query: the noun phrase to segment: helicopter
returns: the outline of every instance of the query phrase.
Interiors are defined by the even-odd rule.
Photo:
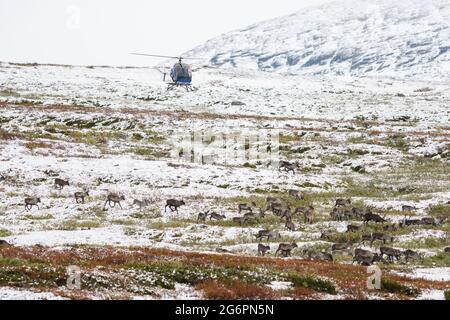
[[[193,71],[190,65],[183,63],[183,60],[201,60],[198,58],[187,58],[179,56],[179,57],[159,55],[148,54],[134,53],[130,53],[132,55],[161,58],[173,59],[177,59],[179,63],[175,63],[172,68],[168,67],[153,67],[158,71],[163,74],[163,81],[166,82],[167,71],[170,69],[170,76],[172,81],[168,83],[167,91],[168,91],[178,87],[182,87],[188,92],[194,91],[194,88],[192,86],[192,73]]]

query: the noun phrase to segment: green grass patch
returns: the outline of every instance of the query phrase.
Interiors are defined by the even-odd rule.
[[[24,216],[24,219],[37,221],[48,220],[54,219],[54,216],[50,214],[38,215],[33,215],[29,214]]]
[[[420,290],[416,288],[409,286],[407,286],[393,280],[386,279],[382,279],[381,282],[381,290],[391,293],[396,294],[400,294],[412,297],[416,297],[420,294]]]
[[[407,152],[409,148],[409,145],[405,137],[398,135],[396,136],[391,137],[386,141],[385,145],[388,147],[392,148],[397,149],[402,152]]]
[[[80,229],[90,229],[99,228],[101,224],[97,221],[87,220],[77,220],[71,219],[65,221],[58,226],[58,230],[72,231]]]
[[[0,92],[0,97],[20,97],[20,94],[18,92],[11,90],[3,90],[1,91]]]
[[[131,148],[126,152],[141,156],[153,158],[166,158],[170,156],[170,152],[168,151],[155,148],[151,147],[138,147],[134,148]]]
[[[130,226],[132,226],[136,224],[136,222],[132,219],[115,219],[117,220],[112,220],[111,223],[115,225]]]
[[[301,276],[297,274],[290,274],[287,278],[287,280],[292,282],[295,287],[299,287],[312,289],[319,292],[323,292],[334,295],[338,293],[335,285],[331,281],[311,276]]]
[[[154,221],[150,222],[147,226],[148,229],[152,229],[161,230],[179,228],[183,228],[189,226],[192,222],[193,221],[183,220],[176,220],[164,221],[158,220],[160,221]]]
[[[79,143],[84,143],[92,145],[104,145],[111,141],[125,140],[128,136],[124,133],[119,131],[86,131],[88,132],[74,130],[70,130],[65,132],[66,135],[72,139],[72,141]]]
[[[8,230],[4,229],[0,229],[0,237],[7,237],[11,235],[12,233]]]
[[[426,267],[449,267],[450,265],[450,253],[441,252],[433,256],[425,258],[423,262],[420,264]]]
[[[11,132],[7,130],[0,128],[0,140],[12,140],[18,138],[22,137],[21,136],[20,134],[13,132]]]
[[[257,167],[256,165],[248,163],[248,162],[244,163],[243,166],[245,168],[256,169]]]
[[[447,218],[445,219],[450,219],[450,204],[440,204],[442,205],[437,205],[432,207],[429,212],[430,215],[440,219]]]
[[[30,285],[34,287],[45,287],[58,288],[65,285],[67,280],[67,275],[63,268],[45,266],[47,265],[40,263],[34,263],[26,260],[18,259],[4,258],[0,256],[0,286],[21,287],[29,287]]]
[[[237,281],[249,283],[264,284],[269,282],[272,278],[270,274],[256,272],[252,269],[236,268],[229,268],[213,266],[187,265],[184,263],[173,261],[162,261],[149,264],[131,264],[126,266],[127,269],[141,271],[148,273],[146,280],[151,281],[145,285],[156,286],[168,289],[174,289],[176,283],[194,285],[207,280],[213,279],[217,281]]]
[[[428,237],[430,238],[426,238],[399,243],[398,246],[409,249],[424,249],[439,248],[443,247],[450,246],[450,238],[444,238]]]

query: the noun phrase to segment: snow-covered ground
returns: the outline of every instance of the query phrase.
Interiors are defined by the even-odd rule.
[[[127,247],[134,246],[165,248],[182,251],[225,252],[242,255],[256,255],[257,242],[254,235],[264,227],[280,231],[282,239],[275,241],[296,241],[300,247],[294,254],[301,257],[303,249],[329,250],[332,243],[320,238],[321,232],[326,230],[342,236],[350,223],[362,225],[362,221],[344,222],[331,221],[329,214],[337,197],[350,196],[357,206],[368,205],[394,223],[404,219],[401,206],[412,205],[419,219],[429,215],[433,206],[447,204],[450,199],[449,156],[450,83],[414,81],[380,78],[301,77],[242,70],[202,70],[194,74],[196,92],[173,91],[168,93],[153,69],[96,68],[52,66],[24,66],[2,63],[0,67],[0,208],[0,238],[15,246],[42,245],[52,247],[84,245]],[[281,172],[268,166],[264,161],[234,159],[226,163],[200,164],[170,157],[175,141],[193,132],[230,132],[242,136],[249,132],[270,132],[275,130],[280,134],[280,158],[298,163],[297,174]],[[314,204],[316,222],[306,226],[300,216],[294,219],[298,231],[287,231],[276,216],[243,227],[230,220],[239,216],[237,204],[254,201],[262,208],[268,195],[285,197],[288,189],[299,189],[308,197],[297,205]],[[429,259],[441,253],[449,244],[448,223],[433,228],[420,226],[398,235],[393,246],[417,250]],[[225,221],[196,223],[197,215],[209,210],[226,215]],[[108,191],[123,194],[125,198],[120,207],[103,209]],[[186,203],[177,213],[164,210],[165,201],[170,198],[183,199]],[[40,209],[24,210],[24,199],[28,196],[41,197]],[[76,204],[73,193],[85,189],[90,191],[85,204]],[[52,186],[55,177],[70,180],[70,185],[59,191]],[[142,211],[132,204],[134,199],[150,199],[150,205]],[[273,288],[282,290],[286,284],[273,283]],[[427,277],[418,269],[413,275]],[[220,158],[224,151],[215,144]],[[278,245],[271,242],[272,254]]]
[[[2,287],[0,289],[0,300],[64,300],[64,298],[59,297],[52,293],[40,292],[31,291],[27,290],[19,290],[14,288]]]

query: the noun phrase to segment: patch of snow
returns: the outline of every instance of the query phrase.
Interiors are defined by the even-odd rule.
[[[291,282],[279,281],[273,281],[267,286],[270,287],[272,290],[277,291],[284,290],[288,290],[292,288],[293,284]]]
[[[450,281],[450,267],[443,267],[441,268],[423,268],[415,269],[412,274],[411,276],[414,278],[422,278],[427,280],[438,281]]]
[[[13,288],[5,287],[0,287],[0,301],[3,300],[67,300],[67,299],[55,295],[55,294],[48,292],[38,292],[27,290],[21,290]]]
[[[421,295],[418,298],[417,296],[417,300],[445,300],[444,291],[442,290],[425,290],[427,291],[423,291]]]

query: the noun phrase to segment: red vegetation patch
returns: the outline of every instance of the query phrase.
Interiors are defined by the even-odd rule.
[[[252,284],[233,281],[228,283],[218,283],[214,281],[207,281],[196,285],[195,289],[203,291],[205,298],[212,300],[270,300],[275,299],[280,297],[272,289]]]
[[[329,279],[335,283],[339,292],[351,298],[364,299],[363,292],[367,292],[366,284],[368,275],[366,267],[326,262],[309,261],[297,259],[281,259],[231,255],[227,254],[213,254],[190,252],[173,251],[165,249],[137,248],[87,247],[75,247],[62,250],[54,250],[40,246],[26,248],[12,247],[0,248],[0,255],[6,258],[19,259],[61,267],[72,265],[78,265],[86,270],[92,269],[101,266],[111,269],[118,269],[127,265],[138,264],[148,264],[161,262],[176,261],[189,266],[233,268],[249,269],[264,268],[269,272],[285,273],[294,272],[300,275],[312,275]],[[224,299],[234,297],[241,299],[253,298],[266,299],[275,298],[280,294],[266,287],[253,284],[237,283],[223,283],[207,282],[199,285],[211,299]],[[450,282],[437,282],[421,279],[411,279],[388,273],[390,269],[386,267],[383,271],[385,279],[389,279],[405,285],[412,286],[422,289],[434,289],[449,290]],[[311,298],[315,295],[310,289],[298,288],[288,294],[297,299]]]

